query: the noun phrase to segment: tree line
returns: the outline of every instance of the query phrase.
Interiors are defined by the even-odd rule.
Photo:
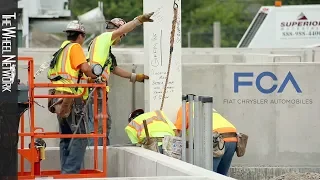
[[[213,23],[218,20],[221,24],[221,43],[222,47],[235,47],[238,43],[248,27],[260,7],[261,6],[274,5],[274,0],[182,0],[181,4],[182,32],[182,47],[188,47],[188,31],[190,35],[191,47],[212,47],[213,33]],[[143,0],[71,0],[70,7],[73,16],[76,17],[98,6],[98,1],[102,1],[104,5],[103,8],[106,19],[111,19],[115,17],[122,17],[124,20],[129,21],[143,12]],[[125,36],[127,37],[121,42],[127,46],[143,46],[143,30],[142,26]],[[316,4],[320,4],[320,0],[283,0],[281,4],[285,5]]]

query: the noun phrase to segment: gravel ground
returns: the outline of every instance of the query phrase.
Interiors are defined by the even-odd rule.
[[[283,174],[283,175],[276,177],[275,177],[269,180],[320,180],[320,174],[318,173],[301,173],[293,172],[291,173]]]

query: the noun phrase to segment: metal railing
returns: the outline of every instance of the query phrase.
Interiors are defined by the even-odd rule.
[[[213,97],[202,96],[198,96],[191,94],[187,95],[183,95],[182,98],[182,160],[195,165],[212,171],[213,167],[213,154],[212,156],[213,148],[213,139],[212,135],[213,123],[213,116],[212,111]],[[187,107],[189,110],[189,118],[187,116],[186,111]],[[188,138],[187,135],[187,123],[188,125]]]

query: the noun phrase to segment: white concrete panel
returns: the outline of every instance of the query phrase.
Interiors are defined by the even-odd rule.
[[[157,164],[156,170],[157,168],[157,174],[155,175],[160,176],[181,176],[181,174],[188,175],[183,173],[182,173],[175,169],[170,169],[166,166],[161,164]]]
[[[216,178],[220,180],[231,180],[232,178],[221,175],[213,172],[193,165],[173,158],[164,155],[138,147],[121,147],[121,149],[123,149],[128,152],[133,154],[136,156],[141,156],[145,159],[149,159],[155,162],[157,167],[162,165],[163,166],[158,169],[159,168],[156,169],[161,171],[156,173],[159,175],[165,176],[166,175],[161,173],[167,173],[167,175],[172,176],[182,176],[186,175],[193,176],[200,176]],[[163,168],[165,168],[166,166],[167,170]]]
[[[217,49],[213,48],[182,48],[182,62],[185,63],[232,63],[247,62],[242,58],[246,54],[272,54],[275,56],[281,55],[292,56],[296,56],[291,62],[298,62],[294,59],[301,57],[301,62],[312,62],[319,58],[319,48],[307,49],[271,49],[265,48],[261,49],[239,48],[221,48]],[[125,63],[144,64],[144,48],[113,48],[113,53],[116,55],[118,63]],[[52,48],[29,48],[19,48],[19,56],[31,56],[35,58],[36,64],[40,64],[45,61],[49,60],[56,49]],[[85,53],[88,48],[84,48]]]
[[[320,60],[320,48],[316,48],[313,52],[314,53],[313,56],[314,54],[313,58],[314,62],[319,62]]]
[[[135,177],[144,176],[142,177],[149,176],[155,176],[156,172],[156,162],[148,158],[141,156],[137,155],[137,153],[136,153],[125,151],[125,163],[126,161],[125,168],[125,172],[126,172],[125,176],[128,177]],[[142,168],[136,168],[138,167],[144,167]]]
[[[320,85],[316,79],[319,75],[319,63],[279,63],[275,64],[232,64],[198,65],[196,75],[194,72],[194,66],[184,66],[184,74],[194,74],[192,81],[183,81],[183,87],[184,93],[206,94],[214,96],[214,105],[218,111],[237,126],[238,131],[249,134],[249,140],[246,155],[242,158],[234,158],[234,164],[248,165],[251,166],[259,165],[308,166],[318,166],[320,161],[319,156],[320,149],[316,142],[319,138],[314,134],[320,126],[319,121],[319,97],[316,90]],[[288,72],[292,73],[303,93],[297,93],[290,82],[288,84],[282,93],[261,94],[255,86],[255,80],[258,74],[264,71],[272,71],[278,78],[278,84],[281,84]],[[240,93],[234,93],[234,79],[233,72],[254,72],[254,78],[245,78],[242,80],[253,80],[253,87],[240,87]],[[266,88],[271,87],[274,83],[266,77],[262,81],[262,86]],[[272,104],[271,100],[284,99],[285,103]],[[300,104],[289,102],[287,100],[298,99]],[[204,87],[203,82],[207,82]]]
[[[220,180],[216,178],[200,177],[202,176],[197,177],[181,176],[177,177],[171,176],[161,176],[157,177],[124,177],[118,178],[92,178],[89,180]],[[72,179],[75,180],[85,180],[83,179]],[[66,180],[64,179],[55,179],[58,180]]]
[[[109,147],[108,150],[108,177],[127,177],[135,179],[144,179],[141,177],[145,177],[147,179],[157,179],[157,175],[163,179],[167,178],[172,179],[169,176],[178,176],[184,179],[188,179],[187,176],[194,177],[194,180],[198,179],[227,180],[233,180],[233,179],[218,174],[187,163],[179,160],[168,157],[164,155],[141,148],[137,147]],[[41,161],[41,170],[60,170],[59,153],[59,147],[50,147],[46,149],[46,160]],[[84,167],[87,169],[93,169],[93,148],[87,149],[87,150],[84,162]],[[102,158],[99,158],[98,161],[99,167],[103,168],[102,167]],[[98,155],[102,155],[102,147],[100,147],[98,151]],[[26,170],[30,170],[30,166],[26,165]],[[177,177],[177,178],[171,177],[174,179],[180,179]],[[94,178],[97,179],[103,179],[101,178]]]
[[[164,103],[163,110],[170,120],[174,121],[177,111],[181,105],[182,88],[181,81],[182,83],[181,66],[181,1],[179,0],[162,1],[156,0],[144,0],[144,13],[155,12],[153,16],[154,22],[150,23],[144,23],[144,45],[145,51],[144,72],[150,75],[150,79],[145,84],[145,107],[146,111],[152,111],[160,109],[164,90],[165,92],[165,84],[167,76],[169,74]],[[174,16],[174,3],[177,3],[177,18],[175,27],[172,31],[172,24]],[[171,47],[172,49],[172,56],[170,68],[168,74],[168,70]],[[172,38],[174,38],[173,48],[170,44]],[[173,37],[171,37],[171,33],[174,29],[175,33]]]

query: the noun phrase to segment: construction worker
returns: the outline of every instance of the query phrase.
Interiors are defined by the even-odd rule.
[[[81,46],[85,39],[85,29],[82,23],[78,21],[71,21],[67,26],[65,31],[67,36],[67,40],[63,42],[59,50],[55,53],[50,65],[50,69],[48,71],[48,79],[54,84],[65,84],[86,83],[87,79],[81,74],[83,73],[88,77],[94,79],[98,78],[98,73],[95,72],[95,68],[93,68],[87,63],[85,55]],[[53,108],[49,111],[56,113],[59,123],[61,134],[73,134],[76,130],[76,126],[81,120],[80,118],[83,113],[84,101],[88,96],[87,92],[83,97],[77,98],[53,98],[52,103]],[[71,138],[60,138],[60,152],[61,174],[71,174],[80,173],[80,169],[83,162],[87,144],[87,138],[74,138],[72,144],[70,145]],[[54,94],[82,94],[84,91],[89,92],[81,87],[59,87],[54,89]],[[84,126],[84,122],[83,120],[77,133],[86,133]]]
[[[237,142],[237,135],[236,133],[237,131],[234,125],[231,123],[221,115],[214,109],[213,110],[213,120],[214,118],[213,125],[214,129],[212,130],[221,134],[223,139],[225,143],[225,152],[222,157],[217,158],[213,156],[213,171],[226,176],[231,165],[232,159],[236,150]],[[182,122],[182,107],[180,107],[177,114],[177,118],[175,124],[175,125],[177,129],[175,130],[176,136],[181,136]],[[188,103],[187,101],[186,110],[186,127],[188,130],[189,122],[189,108]]]
[[[126,126],[125,131],[127,134],[132,144],[137,144],[142,145],[146,143],[145,139],[146,137],[145,129],[143,124],[143,120],[146,120],[147,127],[148,129],[149,135],[151,138],[155,138],[158,142],[158,146],[160,153],[163,153],[162,145],[162,141],[163,137],[167,135],[170,136],[174,136],[175,134],[174,130],[177,128],[174,125],[167,117],[164,113],[164,112],[159,110],[146,113],[145,114],[143,109],[138,109],[134,111],[129,115],[128,122],[129,124]]]
[[[137,74],[126,71],[117,66],[115,56],[111,52],[111,46],[119,43],[124,36],[129,32],[130,32],[135,28],[145,22],[154,22],[150,19],[153,13],[148,13],[143,15],[138,16],[131,21],[127,23],[121,18],[115,18],[111,20],[106,22],[106,32],[103,33],[95,38],[90,45],[88,54],[87,58],[91,64],[99,64],[104,67],[104,72],[102,76],[105,79],[107,88],[107,92],[109,92],[108,82],[109,80],[110,72],[119,76],[130,80],[130,82],[144,82],[145,79],[149,79],[148,75],[141,74]],[[109,137],[111,126],[111,121],[108,103],[107,106],[108,117],[107,124],[107,145],[110,145]],[[93,121],[92,108],[89,110],[91,126],[91,131],[93,131],[92,125]],[[102,145],[102,137],[99,140],[99,145]],[[91,139],[91,146],[93,143],[93,139]]]

